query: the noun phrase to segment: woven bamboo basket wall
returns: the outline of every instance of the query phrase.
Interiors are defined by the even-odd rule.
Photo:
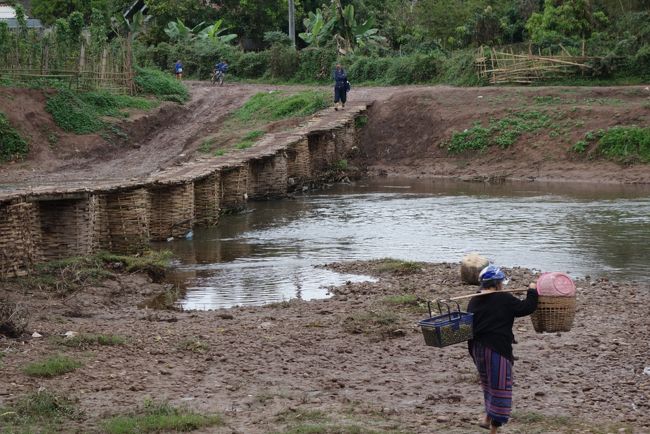
[[[194,221],[196,226],[212,226],[217,224],[220,212],[221,192],[221,172],[216,172],[206,177],[198,180],[194,181]]]
[[[248,185],[248,163],[246,163],[241,166],[222,170],[221,175],[221,206],[222,210],[236,210],[244,207],[247,199]]]
[[[342,128],[335,130],[334,135],[336,154],[339,158],[345,158],[351,151],[356,144],[356,128],[354,122],[350,122]]]
[[[541,294],[538,298],[538,305],[536,310],[531,316],[531,320],[535,331],[539,333],[546,332],[566,332],[571,330],[575,316],[576,304],[576,297],[543,296]]]
[[[96,233],[95,221],[96,199],[92,196],[79,199],[49,200],[34,202],[38,209],[40,227],[41,233],[40,237],[41,241],[38,254],[40,260],[46,261],[60,259],[72,256],[82,256],[91,254],[96,250],[98,237]]]
[[[37,207],[32,203],[21,202],[16,204],[0,204],[0,277],[13,277],[27,275],[37,257],[36,246],[40,243],[39,236]]]
[[[287,172],[288,178],[293,178],[296,184],[311,178],[310,155],[308,141],[306,138],[289,146],[286,151],[287,157]]]
[[[111,244],[109,224],[107,209],[107,198],[106,194],[97,194],[95,197],[95,234],[97,246],[97,250],[104,250],[108,251],[111,250]]]
[[[282,152],[278,154],[255,160],[249,161],[249,190],[248,195],[250,199],[263,199],[273,197],[280,197],[286,195],[287,189],[287,159]]]
[[[149,193],[143,187],[138,189],[122,191],[107,194],[105,201],[105,213],[107,221],[109,244],[111,252],[127,254],[136,253],[146,249],[149,241]]]
[[[183,184],[160,187],[155,187],[150,189],[150,224],[149,228],[150,234],[152,240],[165,240],[171,237],[180,237],[185,235],[192,229],[194,221],[194,183],[185,183]]]
[[[308,138],[310,157],[310,165],[312,169],[312,177],[317,176],[331,167],[333,163],[337,160],[335,139],[330,131],[326,133],[322,133],[309,135]]]

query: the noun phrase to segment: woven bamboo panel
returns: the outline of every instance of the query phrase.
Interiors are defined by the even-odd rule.
[[[149,194],[145,188],[136,189],[106,194],[105,212],[108,228],[110,251],[117,253],[129,254],[140,252],[147,247],[149,240]]]
[[[261,159],[249,161],[249,187],[248,194],[250,199],[262,199],[285,196],[287,192],[287,159],[283,152]]]
[[[246,163],[241,166],[234,168],[224,169],[221,173],[221,206],[222,210],[236,210],[244,207],[247,199],[248,185],[248,163]]]
[[[26,275],[37,260],[36,246],[40,243],[39,236],[37,207],[32,203],[23,203],[13,204],[0,204],[0,277],[10,277]]]
[[[310,156],[310,166],[312,169],[312,176],[318,176],[320,173],[325,171],[333,165],[337,159],[335,139],[332,132],[327,132],[325,133],[312,134],[308,136],[308,141]]]
[[[75,256],[83,256],[93,253],[97,246],[97,239],[95,229],[95,197],[89,197],[81,199],[50,200],[35,202],[38,209],[41,234],[40,239],[39,258],[46,261]]]
[[[107,196],[103,194],[94,195],[95,207],[95,234],[96,250],[111,250],[111,244],[109,224],[107,209]]]
[[[194,220],[196,225],[201,226],[212,226],[217,224],[220,212],[221,192],[221,172],[215,172],[209,176],[194,182]]]
[[[309,179],[311,177],[310,154],[308,141],[306,138],[291,145],[286,149],[287,161],[287,174],[289,178],[293,178],[296,183]]]
[[[544,332],[563,332],[570,331],[572,327],[575,315],[576,305],[576,297],[539,296],[537,309],[531,316],[531,320],[533,324],[535,331],[539,333]]]
[[[152,240],[165,240],[171,237],[182,237],[192,229],[194,221],[194,183],[185,183],[183,184],[151,188],[150,191],[150,235]]]
[[[338,129],[334,131],[334,137],[336,153],[339,159],[344,158],[352,151],[353,147],[357,145],[356,130],[354,122],[350,122],[343,127]]]

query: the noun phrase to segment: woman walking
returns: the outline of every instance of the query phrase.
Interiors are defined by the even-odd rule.
[[[335,82],[334,91],[334,100],[335,104],[334,109],[338,111],[340,102],[342,110],[345,106],[347,98],[348,84],[348,80],[347,75],[341,64],[337,63],[335,69],[333,73],[333,78]]]
[[[494,292],[473,298],[469,302],[468,311],[473,313],[473,339],[468,342],[468,348],[479,374],[484,396],[485,416],[479,425],[490,430],[490,434],[496,434],[499,427],[508,422],[511,414],[512,402],[512,387],[513,383],[512,368],[514,361],[512,346],[514,339],[512,330],[515,318],[532,314],[537,307],[538,295],[534,283],[530,283],[525,300],[521,300],[506,292],[500,292],[507,281],[504,273],[495,265],[488,265],[479,275],[481,290]]]

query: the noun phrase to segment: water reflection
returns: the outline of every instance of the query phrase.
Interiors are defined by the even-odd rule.
[[[523,266],[546,271],[566,271],[576,276],[607,274],[618,279],[650,281],[648,258],[650,254],[650,190],[641,187],[540,184],[507,184],[495,186],[473,183],[401,180],[389,179],[336,187],[327,191],[282,201],[251,203],[247,213],[224,217],[219,227],[195,231],[193,240],[182,240],[164,244],[181,258],[174,279],[188,284],[187,298],[182,303],[187,308],[225,307],[240,304],[261,304],[298,297],[305,299],[319,298],[327,295],[326,286],[365,278],[361,276],[342,276],[314,266],[335,261],[388,257],[422,261],[458,261],[467,251],[478,251],[504,266]]]

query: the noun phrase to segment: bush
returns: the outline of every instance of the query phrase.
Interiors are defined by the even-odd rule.
[[[269,51],[269,70],[271,77],[283,80],[291,80],[296,74],[300,60],[297,51],[292,47],[287,47],[282,45],[276,44]]]
[[[7,161],[24,157],[28,152],[29,148],[27,143],[20,135],[16,129],[12,127],[4,114],[0,112],[0,161]]]
[[[162,99],[166,99],[175,98],[176,100],[187,101],[189,98],[189,93],[185,86],[171,75],[154,69],[136,68],[135,82],[138,87],[138,90],[142,93],[154,95]]]
[[[304,49],[299,52],[299,58],[300,62],[297,71],[294,79],[305,82],[317,82],[330,81],[332,71],[337,60],[336,46],[320,48],[308,48]]]
[[[650,44],[646,44],[641,47],[637,52],[634,58],[634,69],[641,75],[650,76]]]
[[[607,130],[599,140],[597,150],[606,157],[623,162],[629,162],[640,161],[646,163],[650,163],[650,127],[645,128],[633,127],[614,127]]]
[[[269,66],[269,52],[249,52],[241,55],[231,66],[231,70],[237,77],[248,78],[260,78],[264,76]]]
[[[464,86],[472,86],[486,84],[481,79],[477,77],[474,64],[476,57],[476,50],[460,50],[454,52],[441,63],[441,69],[438,80],[443,83]]]

